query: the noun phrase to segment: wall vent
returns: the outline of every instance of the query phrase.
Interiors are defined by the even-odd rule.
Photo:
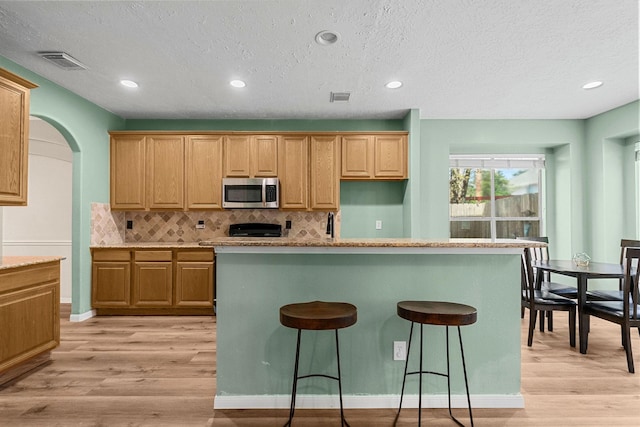
[[[331,92],[330,97],[330,102],[348,102],[350,97],[350,92]]]
[[[88,68],[86,66],[71,56],[66,53],[62,52],[39,52],[38,54],[43,58],[66,70],[85,70]]]

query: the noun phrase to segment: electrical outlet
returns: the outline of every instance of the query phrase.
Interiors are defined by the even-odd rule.
[[[285,223],[285,229],[289,230],[290,228],[291,230],[292,224],[291,220],[286,220]]]
[[[133,229],[133,221],[131,220],[127,220],[126,223],[126,229],[131,230]]]
[[[394,341],[393,352],[393,360],[402,361],[402,360],[406,360],[406,341]]]
[[[375,229],[377,230],[381,230],[382,228],[382,220],[376,220],[375,225]]]
[[[203,220],[198,220],[197,224],[196,225],[196,229],[204,229],[205,227],[205,221]]]

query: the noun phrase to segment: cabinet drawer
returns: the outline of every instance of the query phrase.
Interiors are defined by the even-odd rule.
[[[190,252],[177,252],[177,261],[213,261],[213,250],[208,251]]]
[[[130,250],[101,250],[99,251],[93,251],[93,261],[130,261]]]
[[[171,261],[172,259],[172,254],[171,249],[167,251],[135,251],[135,260],[138,261]]]

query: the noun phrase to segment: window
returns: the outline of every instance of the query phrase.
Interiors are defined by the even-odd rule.
[[[450,201],[449,210],[451,238],[513,238],[517,236],[540,236],[542,220],[541,197],[541,184],[544,167],[544,157],[540,155],[511,157],[503,156],[473,156],[451,155],[449,179],[450,185]]]

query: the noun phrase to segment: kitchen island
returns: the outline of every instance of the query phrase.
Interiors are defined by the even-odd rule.
[[[44,256],[8,256],[2,258],[0,264],[0,386],[50,360],[50,351],[59,345],[60,316],[59,312],[60,294],[60,262],[64,257]]]
[[[407,341],[410,324],[396,315],[396,303],[402,300],[442,300],[474,305],[478,310],[478,322],[462,329],[473,407],[524,407],[520,389],[520,256],[523,247],[540,244],[525,241],[378,239],[352,239],[300,240],[247,238],[227,239],[199,243],[215,247],[217,269],[217,390],[214,405],[215,409],[266,408],[289,408],[296,332],[279,324],[279,307],[289,303],[319,300],[350,302],[358,307],[358,322],[341,331],[341,358],[345,408],[397,407],[405,362],[393,359],[393,341]],[[302,335],[301,372],[314,371],[335,373],[335,356],[331,330]],[[298,408],[337,407],[337,385],[322,378],[310,378],[298,384]],[[425,359],[429,370],[445,370],[444,327],[425,327],[426,352]],[[434,377],[426,379],[426,406],[446,407],[446,379]],[[452,389],[454,406],[466,407],[458,348],[452,348]],[[417,375],[407,381],[405,405],[417,407]]]

